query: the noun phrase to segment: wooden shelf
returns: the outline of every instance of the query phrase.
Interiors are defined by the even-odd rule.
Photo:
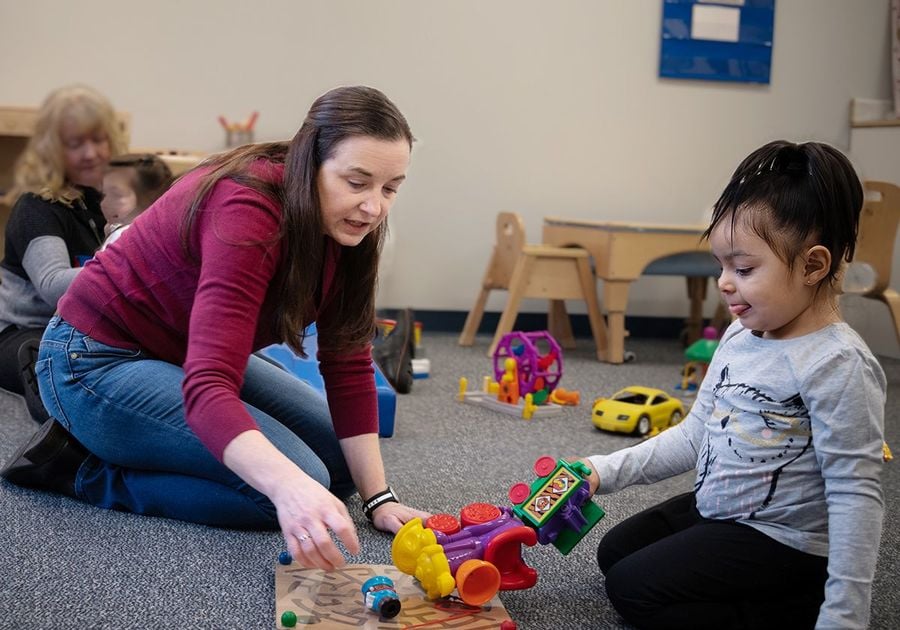
[[[0,197],[6,192],[12,184],[13,170],[16,160],[24,149],[36,126],[39,108],[35,107],[5,106],[0,105]],[[126,147],[129,143],[130,129],[130,114],[126,112],[117,112],[116,117],[124,136]]]
[[[38,107],[0,106],[0,136],[28,138],[32,135],[37,121]],[[130,130],[130,114],[126,112],[117,112],[116,115],[122,131],[125,135],[127,140]]]
[[[851,127],[858,128],[887,127],[893,127],[900,126],[900,118],[896,118],[894,119],[889,119],[865,121],[859,121],[851,123]]]

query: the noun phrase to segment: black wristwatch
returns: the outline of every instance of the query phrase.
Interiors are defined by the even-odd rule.
[[[389,485],[386,490],[377,493],[363,502],[363,510],[366,517],[371,523],[373,521],[372,512],[379,506],[389,502],[400,502],[392,488]]]

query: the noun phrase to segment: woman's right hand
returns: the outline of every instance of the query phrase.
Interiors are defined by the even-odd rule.
[[[235,437],[224,449],[223,460],[226,465],[253,487],[268,497],[276,508],[278,520],[288,551],[301,566],[331,570],[345,565],[344,558],[331,536],[331,531],[350,553],[356,556],[360,549],[355,527],[344,504],[321,484],[304,472],[278,450],[257,430],[248,430]]]
[[[288,550],[294,560],[304,567],[332,570],[345,565],[345,559],[332,538],[331,531],[349,552],[355,556],[360,550],[356,529],[343,502],[313,479],[301,473],[297,476],[292,475],[276,487],[269,496],[276,508],[278,521]]]

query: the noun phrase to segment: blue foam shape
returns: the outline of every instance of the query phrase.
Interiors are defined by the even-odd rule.
[[[317,340],[317,332],[313,323],[307,330],[307,335],[304,340],[304,349],[308,355],[306,359],[297,356],[291,348],[285,344],[276,344],[263,348],[260,352],[267,357],[275,361],[287,371],[310,384],[325,398],[325,391],[324,381],[321,375],[316,355],[318,347]],[[396,408],[396,392],[390,384],[378,365],[373,361],[375,373],[379,427],[379,436],[387,438],[393,436]]]

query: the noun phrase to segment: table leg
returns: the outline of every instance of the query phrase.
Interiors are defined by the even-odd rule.
[[[686,277],[687,285],[687,290],[690,302],[690,313],[686,324],[686,344],[689,345],[701,338],[703,325],[703,306],[707,293],[708,279],[705,275],[701,277],[691,276]]]
[[[574,349],[576,345],[570,319],[563,300],[549,300],[548,317],[548,329],[551,334],[557,341],[563,349]]]
[[[625,319],[625,312],[631,280],[604,280],[604,296],[603,305],[607,312],[608,334],[609,332],[607,360],[611,363],[623,363],[624,359]]]

